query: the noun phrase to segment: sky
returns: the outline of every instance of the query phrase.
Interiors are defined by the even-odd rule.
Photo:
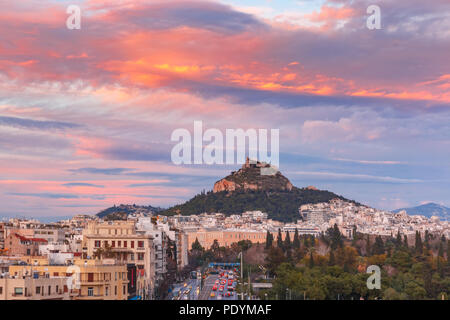
[[[212,189],[214,183],[241,165],[175,165],[169,156],[174,145],[170,135],[177,127],[192,131],[194,121],[202,121],[205,128],[230,129],[280,129],[280,171],[298,187],[314,185],[376,208],[389,210],[432,202],[450,206],[450,2],[446,0],[423,1],[417,0],[202,0],[195,1],[91,0],[78,1],[36,0],[20,1],[0,0],[0,173],[0,216],[69,216],[82,213],[93,214],[111,205],[124,203],[167,207],[187,200],[204,189]],[[381,11],[381,30],[369,30],[366,26],[367,6],[377,4]],[[71,4],[81,7],[81,30],[68,30],[66,8]]]

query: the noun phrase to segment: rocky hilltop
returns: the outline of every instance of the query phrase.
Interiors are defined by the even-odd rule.
[[[278,170],[266,172],[273,169],[270,165],[262,162],[251,161],[247,159],[246,163],[237,171],[233,172],[228,176],[216,182],[212,191],[202,192],[183,204],[179,204],[158,213],[164,215],[191,215],[205,213],[222,213],[226,215],[240,214],[246,211],[260,210],[267,213],[269,218],[284,222],[294,222],[301,218],[299,211],[299,207],[304,204],[311,204],[329,201],[333,199],[339,199],[347,201],[352,201],[325,190],[319,190],[312,186],[304,188],[297,188],[284,176]],[[272,173],[272,175],[261,174],[261,169],[265,173]]]
[[[213,190],[214,193],[226,191],[227,192],[242,191],[246,191],[250,190],[257,191],[269,190],[274,191],[291,191],[293,187],[291,182],[277,170],[266,163],[257,161],[253,161],[248,158],[245,163],[238,171],[231,172],[231,174],[215,183]],[[269,174],[263,174],[265,173],[271,173]]]

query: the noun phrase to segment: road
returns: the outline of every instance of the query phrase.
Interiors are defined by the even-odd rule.
[[[211,292],[215,282],[219,277],[219,275],[215,274],[211,275],[210,275],[205,279],[202,291],[201,292],[199,298],[199,300],[208,300],[210,296]]]
[[[180,292],[177,294],[175,294],[174,300],[197,300],[200,292],[200,280],[194,279],[190,279],[188,280],[187,280],[183,283],[175,286],[173,292]],[[169,298],[170,299],[174,298],[173,297],[173,296]]]
[[[234,290],[231,292],[234,292],[232,296],[228,297],[225,295],[228,291],[228,278],[222,276],[222,279],[226,279],[227,281],[223,286],[223,291],[220,291],[221,284],[217,284],[217,290],[213,291],[213,287],[215,284],[216,280],[220,280],[220,275],[209,275],[205,280],[203,289],[200,295],[199,300],[237,300],[237,296],[235,290],[236,285],[237,281],[234,278],[232,286]],[[213,292],[214,296],[210,296]]]

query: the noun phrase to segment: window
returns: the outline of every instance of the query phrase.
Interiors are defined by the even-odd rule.
[[[56,292],[58,295],[59,291],[59,287],[60,286],[56,285]]]
[[[94,273],[88,273],[88,282],[93,282],[94,280]]]
[[[126,292],[126,286],[123,286],[123,293],[125,296]]]
[[[115,241],[112,241],[112,247],[115,247]]]
[[[124,241],[124,247],[127,248],[127,241]]]
[[[48,294],[51,295],[51,286],[48,286]]]
[[[131,241],[131,248],[134,248],[134,241]]]
[[[117,286],[115,286],[115,295],[117,295]]]
[[[138,260],[144,260],[144,253],[138,253]]]
[[[133,253],[130,255],[131,262],[132,261],[136,260],[135,259],[135,257]]]
[[[121,241],[118,241],[118,247],[121,247]]]
[[[105,296],[108,296],[109,294],[109,287],[105,287]]]
[[[144,246],[144,241],[138,241],[138,246],[139,248],[143,248]]]
[[[88,296],[94,296],[94,288],[92,287],[88,287]]]
[[[3,292],[3,287],[0,287],[0,296]]]
[[[95,240],[95,244],[94,244],[96,248],[99,248],[101,245],[101,241],[99,240]]]

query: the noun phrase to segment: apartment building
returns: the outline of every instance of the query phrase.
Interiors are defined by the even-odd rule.
[[[18,233],[13,232],[8,235],[5,240],[4,246],[7,251],[8,255],[14,255],[19,256],[28,255],[26,256],[35,255],[39,255],[39,245],[43,244],[47,244],[47,240],[41,238],[27,237],[22,235]]]
[[[45,286],[39,294],[43,294],[48,298],[57,292],[66,293],[70,293],[70,299],[77,300],[128,300],[128,289],[127,266],[124,264],[119,264],[113,259],[96,260],[90,259],[75,259],[73,265],[58,265],[42,264],[42,260],[36,265],[13,265],[9,267],[9,276],[17,279],[31,277],[38,279],[63,279],[65,282],[61,284],[56,280],[51,287]],[[27,293],[34,292],[39,289],[27,289]],[[25,285],[22,291],[25,294]],[[34,287],[39,286],[37,282]]]
[[[163,281],[164,277],[167,272],[167,257],[168,243],[169,239],[168,236],[164,230],[164,224],[159,224],[154,220],[150,217],[142,217],[138,219],[136,225],[136,229],[144,234],[149,235],[153,238],[153,243],[155,251],[154,255],[155,259],[154,266],[155,264],[155,276],[156,286]]]
[[[5,223],[0,222],[0,252],[4,252],[3,251],[5,247],[4,245],[5,237]]]
[[[39,276],[39,274],[29,275],[18,274],[13,276],[7,275],[0,275],[0,300],[70,300],[76,294],[68,289],[67,284],[69,277],[47,277]]]
[[[253,243],[264,243],[266,239],[266,231],[245,230],[239,229],[213,229],[203,228],[205,229],[186,231],[189,251],[192,247],[192,245],[197,238],[203,248],[209,249],[211,247],[215,240],[217,240],[220,246],[229,246],[234,243],[244,240],[249,240]]]
[[[152,236],[141,232],[137,232],[134,221],[99,222],[93,221],[88,223],[87,227],[83,231],[83,237],[82,248],[83,256],[87,258],[98,258],[104,256],[116,259],[119,263],[136,265],[137,270],[144,270],[145,276],[147,280],[147,289],[146,296],[151,298],[155,285],[155,250]]]

